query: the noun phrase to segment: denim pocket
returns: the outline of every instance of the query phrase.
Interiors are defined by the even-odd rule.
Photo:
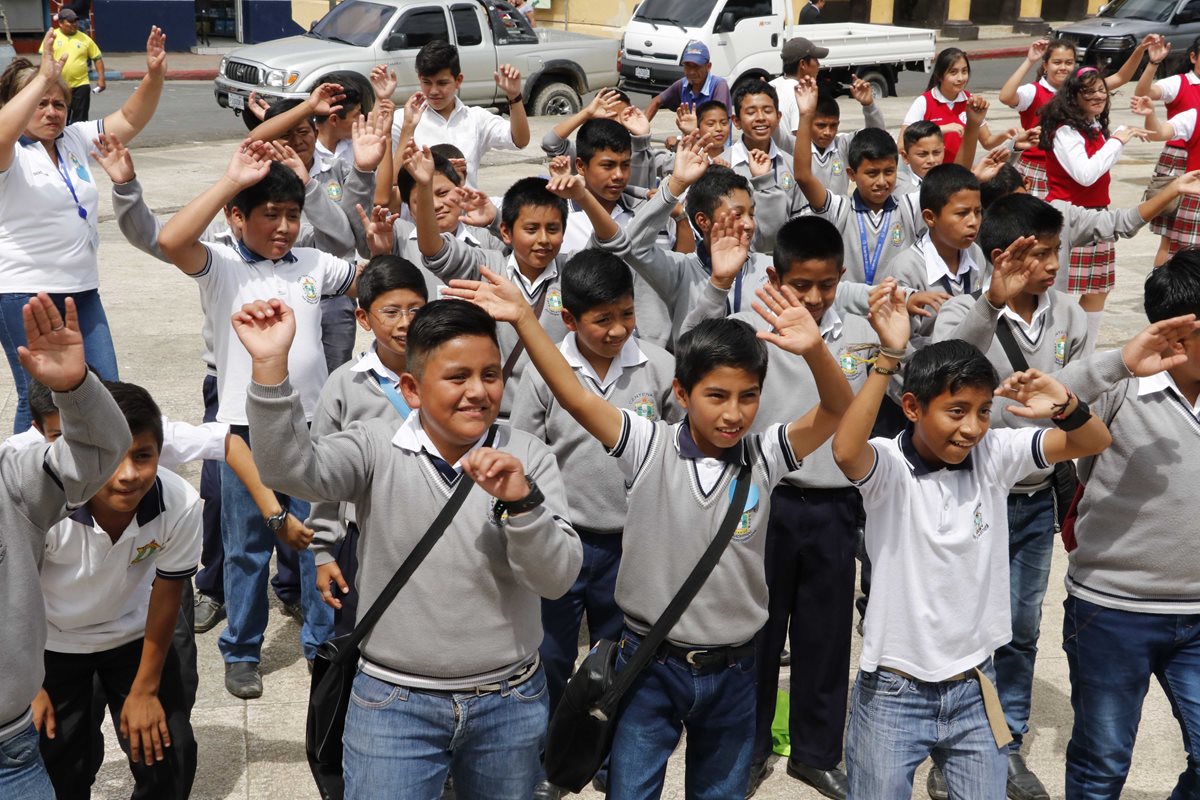
[[[510,689],[510,694],[519,701],[526,702],[537,702],[547,693],[547,683],[544,669],[539,667],[536,673],[526,681]]]
[[[34,726],[30,724],[27,729],[0,743],[0,768],[9,769],[20,769],[37,760],[39,752],[39,736]]]
[[[351,694],[351,701],[362,708],[371,709],[383,708],[396,701],[407,700],[408,690],[404,687],[393,685],[360,672],[353,682]]]
[[[877,669],[873,672],[860,672],[859,685],[861,691],[868,695],[897,696],[903,691],[907,682],[905,678],[894,673],[883,669]]]

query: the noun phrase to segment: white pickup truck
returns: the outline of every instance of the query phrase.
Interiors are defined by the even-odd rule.
[[[821,62],[829,78],[845,86],[855,75],[873,84],[877,97],[894,95],[897,76],[901,70],[929,71],[936,49],[933,30],[848,22],[798,26],[799,5],[789,0],[642,0],[624,31],[620,61],[621,87],[629,91],[656,95],[683,75],[680,60],[687,42],[695,40],[705,43],[711,55],[714,74],[725,77],[733,91],[739,82],[756,78],[770,79],[781,73],[780,49],[787,39],[801,35],[831,51]]]

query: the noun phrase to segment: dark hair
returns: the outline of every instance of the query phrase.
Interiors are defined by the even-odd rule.
[[[929,170],[921,184],[919,198],[921,209],[932,211],[936,216],[949,203],[954,194],[963,190],[979,192],[980,186],[978,179],[969,169],[958,164],[940,164]]]
[[[796,59],[789,61],[784,61],[782,64],[782,75],[789,77],[795,76],[798,70],[800,65],[805,59]]]
[[[927,407],[931,401],[939,395],[946,392],[953,394],[964,388],[980,388],[992,393],[1000,383],[998,374],[986,357],[976,346],[959,339],[950,339],[930,344],[918,350],[905,366],[903,393],[912,393],[922,407]]]
[[[161,453],[164,439],[162,416],[160,409],[146,389],[134,384],[118,381],[102,381],[124,416],[130,432],[134,436],[148,432],[152,434],[158,449]]]
[[[236,113],[242,120],[248,132],[252,132],[263,122],[257,116],[248,109],[243,109]]]
[[[1200,314],[1200,250],[1189,248],[1178,252],[1160,267],[1151,270],[1144,287],[1144,308],[1149,321],[1153,323],[1179,316],[1190,314]]]
[[[729,367],[743,369],[757,376],[760,386],[765,380],[768,363],[768,353],[764,342],[758,338],[753,328],[744,321],[728,318],[704,320],[677,340],[675,351],[675,377],[685,392],[690,392],[708,374],[718,367]]]
[[[628,94],[622,90],[618,89],[613,89],[610,91],[613,91],[619,101],[627,105],[632,105],[632,102]]]
[[[449,159],[440,155],[433,154],[435,176],[440,173],[456,186],[462,186],[462,178]],[[400,169],[397,178],[397,186],[401,199],[405,203],[409,205],[411,194],[417,184],[408,169]]]
[[[324,83],[334,83],[342,86],[341,93],[344,98],[337,103],[342,108],[334,114],[344,120],[356,107],[360,108],[356,113],[367,114],[372,110],[375,98],[373,89],[365,78],[358,73],[350,71],[340,70],[324,74],[314,83],[314,88]],[[317,123],[323,123],[329,115],[316,117]]]
[[[12,60],[0,75],[0,107],[12,100],[38,73],[39,67],[25,57],[17,57]],[[69,104],[72,94],[72,90],[60,76],[55,85],[63,95],[65,101]]]
[[[777,111],[779,107],[779,99],[778,94],[774,87],[761,78],[741,82],[736,88],[732,97],[732,105],[735,115],[740,115],[742,101],[748,96],[761,94],[769,97]]]
[[[1102,73],[1094,68],[1084,67],[1077,70],[1065,80],[1053,96],[1041,109],[1039,113],[1041,129],[1039,148],[1048,151],[1052,150],[1054,137],[1058,128],[1065,125],[1076,129],[1084,139],[1092,139],[1097,133],[1077,102],[1077,95],[1089,87],[1098,83],[1107,90]],[[1109,115],[1111,107],[1111,94],[1103,111],[1096,119],[1100,126],[1099,132],[1107,138],[1109,134]]]
[[[439,143],[430,146],[430,152],[435,156],[439,155],[449,160],[456,159],[461,160],[465,160],[465,156],[461,149],[450,143]]]
[[[835,97],[827,93],[821,93],[818,97],[814,113],[814,119],[823,118],[835,118],[840,120],[840,107]]]
[[[903,136],[903,147],[906,152],[922,139],[933,136],[944,142],[944,136],[939,126],[934,122],[927,120],[919,120],[905,128]]]
[[[981,204],[986,212],[996,201],[1011,194],[1019,193],[1025,185],[1024,178],[1017,169],[1010,164],[1004,163],[999,169],[995,175],[986,182],[981,183]]]
[[[851,169],[857,169],[864,160],[881,160],[890,158],[898,162],[899,154],[895,139],[885,130],[876,128],[865,128],[858,131],[851,140],[848,150],[847,161]]]
[[[461,74],[461,69],[458,48],[445,41],[439,40],[433,40],[424,45],[418,52],[415,58],[415,69],[419,77],[432,77],[447,68],[455,78]]]
[[[429,355],[440,346],[456,338],[467,336],[486,337],[498,346],[495,320],[485,311],[473,303],[452,299],[431,301],[416,314],[408,331],[406,343],[406,365],[410,373],[420,378]]]
[[[242,189],[231,201],[230,207],[240,210],[245,217],[249,217],[254,209],[273,202],[278,203],[295,202],[303,210],[305,196],[304,186],[294,171],[281,163],[272,161],[266,175],[256,183]]]
[[[1195,68],[1190,63],[1191,56],[1200,56],[1200,36],[1197,36],[1190,45],[1187,51],[1188,58],[1183,61],[1181,69],[1178,74],[1185,74]]]
[[[949,47],[940,51],[936,57],[926,89],[928,91],[940,87],[942,81],[947,73],[960,58],[965,60],[969,76],[971,68],[969,56],[964,50],[956,47]],[[954,98],[947,98],[953,101]]]
[[[632,138],[628,130],[616,120],[599,118],[586,121],[578,130],[575,142],[576,154],[585,164],[589,163],[598,151],[608,150],[618,154],[632,154]]]
[[[988,209],[979,228],[977,242],[990,264],[993,250],[1004,250],[1020,237],[1029,235],[1039,238],[1061,234],[1064,218],[1060,211],[1048,203],[1031,194],[1017,193],[997,199]]]
[[[706,113],[713,110],[720,110],[729,118],[729,109],[723,101],[715,100],[708,100],[698,105],[695,111],[698,123]]]
[[[839,270],[844,266],[844,245],[842,237],[835,225],[823,217],[815,216],[799,216],[791,219],[779,228],[773,253],[773,266],[781,281],[794,263],[807,260],[827,260],[835,262]]]
[[[424,278],[418,267],[406,259],[398,256],[388,254],[371,257],[357,280],[357,301],[360,308],[366,311],[370,311],[372,304],[382,295],[395,290],[407,289],[419,295],[423,300],[428,301],[428,289]]]
[[[304,101],[299,99],[278,99],[270,103],[265,113],[262,121],[265,122],[283,114],[303,104]],[[312,127],[315,133],[316,117],[310,116],[305,117],[305,121]],[[244,115],[253,117],[253,113],[244,112]]]
[[[59,412],[53,400],[52,391],[46,386],[35,379],[30,378],[27,384],[26,398],[32,418],[39,429],[43,429],[45,416]]]
[[[727,167],[710,166],[703,176],[690,188],[686,200],[686,213],[694,225],[697,214],[704,213],[711,221],[723,198],[740,189],[752,196],[750,184],[746,178]]]
[[[633,298],[634,290],[632,275],[627,265],[615,254],[597,249],[584,249],[573,255],[564,267],[561,276],[561,290],[563,306],[578,320],[585,313],[599,305],[617,302],[625,298]]]
[[[1040,79],[1044,77],[1046,73],[1046,66],[1053,52],[1057,50],[1065,49],[1070,51],[1075,58],[1075,49],[1073,44],[1065,39],[1055,39],[1050,41],[1046,49],[1041,58],[1035,78]]]
[[[549,207],[557,209],[561,213],[563,225],[565,229],[569,212],[568,202],[547,190],[548,179],[536,177],[527,177],[519,180],[512,184],[504,194],[501,213],[501,220],[511,233],[523,208],[530,207]]]

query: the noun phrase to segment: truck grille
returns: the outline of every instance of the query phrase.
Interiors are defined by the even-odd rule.
[[[241,83],[252,85],[258,85],[260,78],[260,72],[258,68],[252,65],[231,60],[227,62],[225,69],[225,76],[231,80]]]
[[[632,48],[627,48],[625,52],[630,56],[642,58],[646,58],[660,60],[670,63],[674,63],[678,62],[679,57],[668,53],[658,53],[639,50]]]

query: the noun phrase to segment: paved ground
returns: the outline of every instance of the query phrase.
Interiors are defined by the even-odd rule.
[[[224,691],[222,666],[216,644],[218,630],[199,637],[201,687],[193,718],[200,749],[200,765],[193,797],[200,799],[305,800],[316,797],[304,759],[302,742],[308,677],[299,651],[297,626],[278,613],[272,615],[264,649],[265,695],[252,703],[235,700]],[[200,311],[195,288],[173,268],[144,256],[126,244],[114,224],[102,175],[102,211],[100,224],[102,293],[113,328],[124,379],[147,386],[170,417],[197,422],[201,415]],[[1037,667],[1032,731],[1027,742],[1031,764],[1046,781],[1055,797],[1062,797],[1064,752],[1071,725],[1067,668],[1060,646],[1065,555],[1057,551],[1044,618],[1044,650]],[[210,184],[222,171],[235,140],[136,148],[134,157],[151,205],[162,212],[173,211]],[[1184,761],[1179,732],[1159,688],[1149,692],[1126,798],[1150,800],[1167,796]],[[1101,347],[1120,344],[1145,323],[1140,309],[1141,285],[1157,243],[1147,231],[1119,245],[1118,285],[1102,330]],[[1114,172],[1113,195],[1117,207],[1136,203],[1158,153],[1154,145],[1133,145]],[[481,172],[482,188],[496,195],[516,178],[545,171],[540,154],[532,147],[523,153],[490,153]],[[94,797],[113,800],[130,795],[129,774],[110,728],[108,754]],[[786,776],[780,763],[757,796],[765,799],[817,797]],[[8,372],[0,370],[0,430],[10,426],[15,401]],[[146,139],[189,110],[176,105],[169,94]],[[665,798],[683,798],[682,759],[676,756],[670,767]],[[899,120],[909,101],[893,98],[883,102],[888,120]],[[540,118],[533,122],[535,143],[552,122]],[[995,112],[996,128],[1004,128],[1012,115]],[[924,772],[920,772],[915,797],[924,798]],[[655,127],[664,134],[670,122],[664,116]],[[856,114],[846,105],[844,113],[851,122]]]

